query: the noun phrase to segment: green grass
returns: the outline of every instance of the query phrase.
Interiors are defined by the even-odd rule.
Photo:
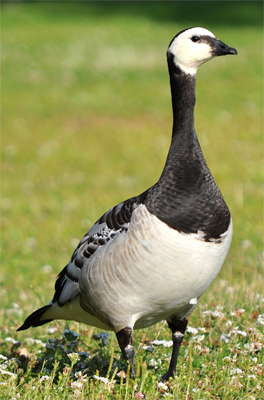
[[[261,100],[261,8],[260,3],[191,3],[169,4],[103,4],[99,5],[45,4],[4,5],[3,10],[3,146],[2,165],[2,264],[0,272],[0,353],[8,358],[0,360],[0,399],[129,399],[140,398],[140,392],[149,400],[160,399],[186,400],[229,399],[261,400],[262,343],[263,286],[261,192],[263,152],[261,130],[263,120]],[[154,339],[170,339],[169,332],[163,323],[135,333],[135,344],[137,351],[137,379],[123,381],[112,373],[121,368],[118,348],[113,334],[105,347],[92,337],[97,329],[71,322],[65,325],[81,335],[73,341],[63,336],[65,323],[57,322],[17,334],[16,329],[31,311],[50,300],[56,275],[68,260],[77,240],[100,215],[112,205],[141,191],[155,182],[162,168],[170,140],[171,110],[165,54],[169,39],[181,28],[193,25],[206,26],[239,51],[238,57],[224,57],[213,61],[202,67],[198,75],[197,92],[196,127],[209,165],[232,211],[234,226],[233,244],[223,270],[190,318],[190,325],[199,329],[197,334],[188,333],[181,351],[178,374],[165,391],[157,386],[160,377],[166,370],[171,349],[157,346],[152,353],[142,347]],[[75,363],[67,358],[67,352],[87,351],[90,355],[86,360]],[[107,384],[93,379],[93,375],[107,376],[112,382]],[[86,368],[87,377],[73,377],[82,366]],[[215,317],[203,313],[207,310],[221,310]],[[45,348],[41,345],[52,338],[58,340]],[[226,342],[220,339],[222,334],[229,335]],[[29,338],[40,339],[40,343],[32,342]],[[54,334],[48,331],[50,326],[55,328]]]

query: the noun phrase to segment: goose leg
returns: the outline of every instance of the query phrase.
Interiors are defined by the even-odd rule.
[[[181,345],[188,322],[185,318],[180,320],[175,318],[172,319],[167,321],[168,325],[171,330],[172,334],[173,347],[172,352],[169,368],[167,372],[162,378],[163,382],[169,379],[170,377],[174,377],[176,370],[177,362],[180,346]]]
[[[134,349],[132,345],[132,330],[130,327],[126,327],[116,333],[116,336],[123,356],[128,362],[130,366],[130,376],[133,377],[135,376],[134,358],[135,354]]]

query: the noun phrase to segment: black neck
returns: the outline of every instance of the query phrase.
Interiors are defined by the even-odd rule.
[[[168,53],[168,61],[171,89],[173,116],[172,140],[164,169],[159,180],[150,190],[144,201],[149,211],[173,228],[186,233],[195,233],[200,230],[205,233],[206,240],[218,238],[227,229],[230,219],[229,211],[223,199],[205,162],[194,128],[195,84],[195,77],[185,73],[174,64],[173,56]]]
[[[173,55],[168,52],[167,57],[169,74],[170,78],[171,94],[173,114],[173,127],[172,132],[173,136],[180,134],[181,135],[188,135],[194,128],[194,118],[195,96],[195,77],[191,75],[185,73],[178,67],[174,64]]]
[[[168,169],[172,169],[177,181],[179,173],[178,169],[182,167],[182,163],[180,160],[184,159],[190,161],[191,157],[188,155],[196,153],[196,158],[200,158],[201,152],[199,144],[195,134],[194,125],[195,90],[195,77],[185,73],[178,67],[174,64],[173,55],[169,53],[167,55],[169,73],[170,79],[173,116],[172,138],[170,147],[164,169],[161,176],[161,181],[166,175]]]

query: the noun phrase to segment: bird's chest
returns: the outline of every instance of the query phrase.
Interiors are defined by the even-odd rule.
[[[169,287],[183,294],[196,288],[198,296],[205,289],[218,272],[222,265],[230,244],[232,232],[231,225],[227,231],[220,239],[213,241],[205,241],[203,232],[199,232],[195,234],[189,234],[183,233],[171,228],[166,224],[151,214],[142,207],[138,214],[130,241],[127,245],[133,247],[133,240],[138,253],[137,262],[142,277],[149,282],[150,289],[153,285],[158,289],[161,285],[165,285],[157,292],[166,291]]]
[[[221,243],[207,242],[202,239],[202,234],[187,234],[178,232],[168,226],[150,213],[145,206],[141,204],[134,212],[128,230],[122,234],[111,243],[107,244],[91,261],[88,272],[89,292],[92,298],[99,298],[96,294],[104,293],[104,298],[100,297],[100,302],[104,303],[97,308],[109,308],[109,312],[115,309],[135,316],[135,320],[142,320],[142,326],[147,326],[170,315],[175,311],[185,309],[192,299],[199,298],[217,274],[223,263],[231,240],[231,227]]]
[[[131,296],[132,302],[137,303],[139,310],[141,307],[143,315],[149,315],[153,314],[153,318],[159,319],[161,315],[169,314],[174,310],[185,308],[192,300],[201,296],[218,273],[223,263],[230,244],[232,228],[217,242],[208,242],[204,240],[202,233],[192,234],[181,233],[171,228],[154,216],[149,213],[143,205],[138,209],[134,219],[131,223],[131,228],[124,243],[124,248],[127,256],[126,261],[126,268],[121,267],[120,272],[126,281],[125,275],[128,274],[129,278],[125,292],[127,297]],[[118,265],[125,265],[125,262]]]

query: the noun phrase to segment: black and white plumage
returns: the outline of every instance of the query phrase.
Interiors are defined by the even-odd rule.
[[[117,205],[105,213],[85,235],[74,252],[70,261],[58,276],[55,287],[55,293],[51,303],[36,311],[27,318],[19,330],[40,325],[55,319],[75,320],[101,328],[115,331],[122,352],[133,368],[134,351],[132,345],[132,330],[149,326],[161,320],[166,320],[172,332],[173,350],[169,369],[164,379],[174,375],[178,352],[187,324],[186,316],[193,310],[199,298],[217,275],[224,261],[230,245],[232,234],[232,224],[229,210],[205,162],[194,128],[195,84],[195,75],[198,67],[215,56],[238,53],[220,41],[210,32],[203,28],[189,28],[177,34],[170,43],[167,53],[167,57],[171,88],[173,116],[172,141],[164,168],[158,182],[141,194]]]

